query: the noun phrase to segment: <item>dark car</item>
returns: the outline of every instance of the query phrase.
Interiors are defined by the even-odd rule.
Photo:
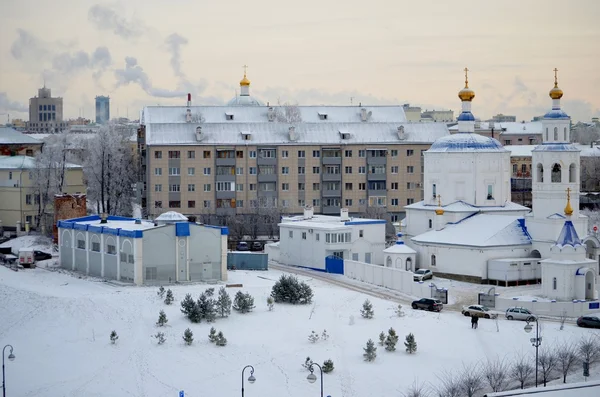
[[[438,312],[442,310],[443,306],[442,302],[440,300],[428,298],[423,298],[419,300],[417,300],[412,302],[412,305],[411,305],[413,309],[419,309],[432,311],[436,311]]]
[[[600,318],[597,316],[587,315],[589,316],[583,316],[578,318],[577,320],[577,324],[579,327],[594,328],[600,328]]]
[[[34,250],[34,257],[35,261],[40,261],[45,260],[52,259],[52,255],[42,251]]]
[[[249,251],[250,248],[249,247],[247,242],[239,242],[236,246],[236,250],[239,251]]]
[[[262,251],[263,249],[263,243],[259,242],[253,242],[250,249],[252,250],[250,251]]]

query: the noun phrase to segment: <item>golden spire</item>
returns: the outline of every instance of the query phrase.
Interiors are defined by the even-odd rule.
[[[569,188],[567,188],[567,203],[564,210],[565,215],[570,216],[572,215],[573,211],[573,210],[570,203],[570,195],[571,189]]]
[[[435,211],[436,215],[443,215],[444,213],[444,211],[442,207],[441,200],[441,195],[438,195],[438,207]]]
[[[558,69],[554,67],[554,87],[550,90],[549,95],[552,99],[559,99],[563,96],[563,92],[558,86],[558,82],[557,75]]]
[[[469,69],[465,68],[464,70],[465,74],[465,86],[460,92],[459,90],[458,96],[461,101],[468,101],[468,102],[472,101],[475,96],[475,94],[473,90],[468,87],[468,73]]]
[[[250,81],[246,76],[248,66],[246,65],[243,66],[244,70],[244,76],[242,80],[240,82],[240,86],[248,86],[250,85]]]

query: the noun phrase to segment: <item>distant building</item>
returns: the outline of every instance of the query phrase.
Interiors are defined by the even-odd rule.
[[[489,122],[483,122],[475,121],[475,132],[480,135],[499,140],[504,146],[511,145],[535,145],[541,143],[542,139],[542,122],[504,122],[500,123],[491,121]],[[449,127],[450,134],[454,134],[459,132],[459,125]]]
[[[421,107],[414,106],[410,106],[410,104],[405,104],[402,106],[406,117],[407,122],[420,122],[421,120],[421,111],[422,111]]]
[[[0,127],[0,156],[10,156],[19,155],[34,156],[36,152],[40,150],[42,146],[42,142],[29,135],[23,133],[12,128],[6,127]]]
[[[439,122],[450,123],[455,121],[454,114],[452,110],[426,110],[421,113],[421,122]]]
[[[508,115],[498,114],[494,116],[493,116],[491,120],[489,121],[498,122],[516,122],[516,116]]]
[[[64,131],[68,125],[63,120],[63,97],[52,97],[50,89],[45,87],[38,89],[38,96],[30,98],[29,109],[29,121],[27,124],[27,129],[32,132],[45,133],[58,133]]]
[[[106,96],[96,96],[95,101],[96,99],[96,123],[103,124],[107,123],[110,119],[110,97]]]

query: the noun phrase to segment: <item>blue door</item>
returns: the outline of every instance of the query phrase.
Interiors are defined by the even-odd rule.
[[[344,274],[344,263],[343,259],[339,257],[334,255],[330,255],[325,258],[325,268],[327,273],[342,274]]]

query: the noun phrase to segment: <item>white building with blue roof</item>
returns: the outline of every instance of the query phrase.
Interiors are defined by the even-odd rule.
[[[167,212],[153,222],[138,219],[114,216],[100,216],[96,215],[60,221],[58,223],[60,264],[63,268],[96,277],[141,285],[195,281],[227,281],[227,227],[213,226],[189,222],[182,214]]]

